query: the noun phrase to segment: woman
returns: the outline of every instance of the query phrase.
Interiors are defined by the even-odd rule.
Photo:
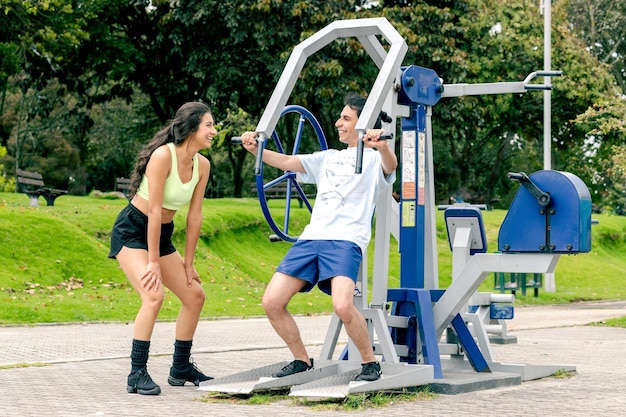
[[[169,385],[182,386],[188,381],[197,386],[201,382],[212,378],[203,374],[190,360],[192,341],[206,296],[193,263],[195,251],[201,228],[203,199],[210,172],[210,162],[197,151],[210,147],[213,137],[217,134],[210,108],[205,103],[191,102],[183,105],[177,112],[175,118],[158,132],[139,154],[131,179],[129,194],[131,201],[119,214],[112,229],[110,258],[116,258],[131,284],[139,294],[142,302],[134,324],[131,357],[131,371],[128,377],[127,392],[148,395],[157,395],[162,391],[147,372],[147,363],[152,332],[164,297],[163,285],[169,288],[182,302],[176,325],[173,361],[168,379]],[[181,257],[171,242],[174,215],[180,207],[189,202],[189,207],[186,222],[185,258]]]

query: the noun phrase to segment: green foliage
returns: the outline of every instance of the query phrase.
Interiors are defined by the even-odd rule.
[[[288,394],[282,391],[276,392],[271,392],[258,392],[251,395],[228,395],[217,393],[211,393],[201,396],[199,400],[206,403],[250,404],[256,405],[263,404],[269,404],[272,402],[287,400]]]
[[[249,182],[254,180],[254,158],[240,145],[231,143],[231,137],[239,136],[246,131],[254,131],[255,127],[253,118],[241,108],[227,109],[225,118],[220,121],[218,127],[218,135],[208,155],[213,166],[218,168],[212,170],[208,196],[215,197],[232,196],[237,197],[248,196],[245,185]]]
[[[565,379],[570,378],[576,375],[576,372],[569,371],[565,371],[562,369],[561,369],[551,376],[554,378],[559,379]]]
[[[20,362],[22,363],[18,363],[6,365],[2,365],[1,364],[0,369],[6,369],[21,368],[34,367],[38,367],[53,366],[50,364],[48,364],[40,362],[28,362],[30,363]]]
[[[568,0],[567,5],[568,17],[571,23],[572,29],[577,36],[584,41],[587,48],[600,61],[609,65],[622,91],[626,91],[625,66],[624,57],[626,53],[626,46],[623,41],[626,36],[626,4],[622,2],[615,2],[611,0]]]
[[[101,106],[94,106],[89,113],[89,117],[93,122],[93,126],[90,130],[90,134],[78,141],[86,177],[84,181],[85,193],[94,190],[109,191],[114,189],[114,182],[117,177],[130,177],[137,155],[142,147],[149,141],[160,127],[160,121],[151,113],[149,100],[146,96],[134,93],[131,105],[121,99],[113,99]]]
[[[588,183],[593,193],[601,198],[597,199],[602,209],[612,212],[622,213],[626,207],[626,160],[625,156],[626,142],[626,100],[622,97],[616,97],[612,100],[599,103],[592,106],[576,118],[575,123],[578,130],[584,132],[585,142],[583,150],[588,161],[585,170],[590,178]]]
[[[7,179],[5,175],[0,175],[0,192],[10,192],[15,191],[15,182],[14,178]],[[0,145],[0,161],[6,154],[6,148]],[[5,173],[4,165],[0,162],[0,173]]]
[[[626,316],[625,316],[618,318],[608,319],[604,321],[596,323],[594,323],[594,325],[601,326],[605,326],[622,328],[626,328]]]
[[[39,92],[32,88],[26,88],[18,94],[9,97],[5,107],[15,115],[17,124],[14,130],[14,134],[7,143],[12,155],[4,159],[12,170],[17,167],[42,174],[47,185],[53,188],[67,189],[71,184],[71,178],[76,176],[79,169],[79,154],[76,148],[72,145],[71,140],[73,133],[70,127],[72,123],[65,112],[76,103],[69,94],[60,94],[57,90],[58,84],[52,83]]]
[[[434,398],[434,394],[430,393],[426,387],[425,389],[417,392],[374,392],[358,394],[353,394],[348,396],[343,400],[341,408],[345,410],[362,410],[372,408],[377,408],[391,405],[392,403],[412,402],[428,400]]]
[[[409,49],[404,64],[432,68],[447,83],[517,82],[543,66],[543,24],[536,1],[457,0],[451,1],[322,1],[212,0],[164,1],[94,0],[77,4],[68,0],[32,1],[0,0],[3,17],[0,39],[0,143],[9,148],[4,167],[10,172],[16,166],[39,170],[51,185],[84,195],[95,189],[110,191],[115,177],[129,174],[137,150],[186,101],[201,100],[211,104],[217,121],[224,121],[222,142],[206,153],[214,164],[208,196],[247,196],[253,159],[224,139],[256,126],[293,47],[331,22],[340,19],[386,17],[407,41]],[[599,118],[581,123],[572,122],[594,104],[613,103],[624,82],[619,77],[623,63],[623,5],[616,6],[606,0],[569,0],[553,5],[553,67],[564,71],[564,77],[553,80],[553,168],[577,173],[592,189],[597,205],[614,209],[622,192],[611,177],[610,147],[623,141],[623,135],[603,136],[599,152],[589,155],[590,132]],[[444,99],[435,106],[433,116],[436,198],[445,203],[451,197],[477,202],[495,202],[505,208],[515,188],[504,174],[509,171],[533,172],[542,168],[542,94],[531,92],[524,94]],[[320,120],[332,148],[339,146],[332,129],[346,91],[369,92],[378,70],[356,38],[338,39],[308,58],[289,102],[306,106]]]
[[[416,402],[430,400],[434,398],[435,394],[431,393],[427,387],[414,390],[410,390],[406,389],[393,392],[372,392],[360,394],[351,394],[344,398],[338,399],[325,399],[291,398],[294,404],[307,407],[313,411],[351,411],[364,410],[389,406],[397,403]],[[218,394],[209,394],[201,397],[201,401],[208,403],[217,403],[250,404],[254,405],[261,404],[270,404],[274,402],[289,400],[289,396],[282,391],[273,392],[262,392],[254,393],[249,396],[237,396]]]
[[[54,207],[28,208],[29,200],[24,194],[0,194],[0,294],[3,306],[0,316],[0,324],[99,321],[132,321],[139,309],[139,299],[114,260],[108,259],[110,229],[119,210],[128,202],[124,199],[66,196],[56,202]],[[267,238],[270,230],[263,218],[257,199],[209,199],[205,201],[203,226],[196,254],[196,267],[201,276],[207,297],[202,318],[264,316],[261,301],[265,286],[291,244],[283,242],[271,243]],[[562,256],[556,270],[556,293],[540,292],[539,297],[518,297],[515,303],[530,304],[566,303],[577,300],[603,300],[626,299],[622,278],[626,263],[623,254],[626,249],[626,217],[598,215],[599,223],[593,227],[592,251],[587,254]],[[298,294],[289,306],[294,314],[317,314],[331,312],[330,298],[317,289],[305,294]],[[439,287],[446,288],[450,283],[451,257],[441,211],[437,217],[437,241],[439,257]],[[483,214],[490,252],[494,250],[498,229],[506,212],[495,210]],[[181,305],[176,297],[167,290],[159,320],[174,320]],[[397,288],[400,283],[399,253],[392,251],[389,262],[389,288]],[[174,241],[178,248],[184,248],[184,210],[176,216]],[[295,231],[309,221],[306,209],[291,208]],[[279,201],[270,200],[278,224],[283,210]],[[493,291],[493,281],[490,275],[480,287],[480,291]],[[373,245],[370,246],[368,271],[373,271]],[[390,247],[397,248],[397,242],[391,242]]]

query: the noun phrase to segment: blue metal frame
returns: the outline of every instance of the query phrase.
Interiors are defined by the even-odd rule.
[[[400,359],[411,364],[417,364],[417,353],[421,350],[426,364],[434,365],[434,378],[443,378],[443,375],[432,309],[432,299],[438,291],[433,291],[422,289],[404,288],[388,289],[388,301],[393,302],[391,314],[409,318],[409,325],[407,329],[391,328],[391,333],[394,343],[407,346],[409,355]]]
[[[592,203],[589,191],[585,184],[578,177],[571,173],[548,170],[534,172],[529,178],[536,186],[551,196],[550,202],[545,208],[539,205],[536,198],[524,187],[520,187],[511,204],[499,231],[498,244],[498,250],[502,252],[518,252],[537,253],[544,252],[572,254],[591,251],[591,223]],[[519,221],[525,219],[524,223]]]

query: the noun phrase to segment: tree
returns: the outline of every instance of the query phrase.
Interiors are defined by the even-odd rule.
[[[410,31],[426,38],[417,37],[420,48],[411,49],[406,60],[434,69],[446,83],[479,83],[521,81],[530,73],[543,67],[543,27],[536,2],[524,0],[510,1],[505,7],[498,1],[464,1],[443,2],[447,7],[436,8],[429,2],[414,2],[410,8],[396,8],[386,14],[399,13],[405,20],[394,18],[394,22],[401,22],[403,35]],[[441,100],[435,107],[433,119],[435,164],[437,196],[443,201],[448,196],[462,193],[485,202],[500,197],[505,208],[515,187],[506,177],[507,171],[525,171],[531,173],[541,168],[542,94],[529,92],[521,96],[515,95],[480,96]],[[564,71],[564,77],[553,80],[553,132],[555,168],[580,173],[580,166],[570,164],[570,157],[579,153],[584,138],[574,128],[571,121],[593,103],[613,95],[612,78],[593,56],[585,52],[577,39],[570,34],[563,9],[556,8],[553,14],[553,67]],[[431,27],[442,31],[440,36],[429,32]]]
[[[571,32],[579,38],[586,50],[600,61],[599,67],[610,70],[616,81],[617,89],[612,85],[607,86],[607,98],[595,101],[577,117],[574,124],[578,134],[584,138],[581,148],[583,157],[576,158],[572,163],[582,165],[598,209],[605,208],[610,211],[617,211],[623,214],[623,210],[626,205],[626,197],[621,156],[626,145],[626,130],[623,123],[626,118],[626,106],[624,98],[626,91],[626,64],[624,60],[626,52],[626,3],[602,0],[571,0],[565,5],[571,25]]]
[[[243,185],[252,179],[251,160],[240,146],[232,147],[229,138],[258,122],[293,47],[334,20],[385,16],[407,41],[409,48],[404,64],[432,68],[448,83],[522,81],[527,74],[542,67],[543,28],[536,0],[512,0],[505,6],[494,0],[339,1],[209,0],[92,0],[74,8],[71,0],[38,1],[0,0],[8,12],[5,26],[0,26],[0,52],[18,50],[17,67],[4,57],[0,64],[0,76],[8,73],[5,104],[2,124],[23,135],[26,127],[35,141],[58,137],[37,128],[60,129],[69,145],[54,150],[79,153],[75,168],[67,174],[81,182],[81,190],[111,186],[114,176],[125,176],[133,161],[131,154],[187,100],[201,100],[211,104],[217,121],[223,121],[220,139],[206,155],[213,161],[210,195],[244,194]],[[507,170],[533,171],[541,167],[542,94],[525,94],[443,99],[435,106],[433,119],[437,197],[441,200],[464,191],[475,201],[510,196],[514,187],[506,178]],[[571,32],[564,6],[554,9],[554,67],[564,71],[565,76],[553,82],[554,168],[579,171],[585,133],[571,122],[591,105],[615,98],[614,78],[608,75],[608,66],[599,64],[596,57],[585,50]],[[305,106],[319,118],[332,146],[338,146],[332,129],[345,92],[367,93],[379,72],[356,39],[339,39],[309,58],[289,102]],[[19,106],[19,97],[30,98],[35,105],[28,109]],[[38,146],[29,149],[33,156],[47,148]],[[61,122],[44,122],[52,114]],[[21,28],[19,21],[25,17],[28,24]],[[42,164],[46,158],[30,159]]]
[[[65,94],[53,92],[49,95],[40,94],[50,81],[62,72],[68,52],[83,40],[86,34],[80,29],[80,23],[74,20],[71,2],[67,0],[50,0],[46,1],[28,0],[23,1],[0,0],[0,6],[4,12],[3,23],[0,29],[0,86],[2,97],[0,104],[0,115],[2,119],[0,132],[2,144],[11,144],[10,137],[13,131],[13,160],[15,167],[35,168],[45,175],[51,186],[67,186],[68,176],[61,177],[76,166],[74,151],[70,142],[57,131],[44,131],[65,115],[53,114],[54,102]],[[12,106],[8,105],[11,100],[14,95],[18,100],[12,100]]]
[[[589,184],[598,209],[605,209],[622,214],[626,205],[626,164],[624,158],[626,151],[626,100],[621,97],[610,101],[606,101],[592,106],[584,113],[578,116],[575,121],[575,125],[585,138],[582,146],[584,153],[583,166],[590,181]]]
[[[568,18],[571,23],[574,34],[584,41],[589,52],[598,58],[600,62],[609,66],[622,91],[626,94],[626,64],[625,60],[626,54],[626,3],[622,1],[602,0],[569,0],[567,6]]]
[[[4,175],[5,171],[4,165],[0,162],[0,173],[3,173],[0,176],[0,192],[10,192],[14,191],[15,187],[15,182],[13,178],[9,179]],[[7,150],[4,146],[0,146],[0,161],[7,154]]]

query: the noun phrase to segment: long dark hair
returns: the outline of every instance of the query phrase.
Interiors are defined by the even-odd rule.
[[[210,108],[207,104],[200,102],[189,102],[182,105],[178,110],[173,120],[167,124],[157,132],[153,138],[139,153],[131,177],[131,181],[129,189],[129,195],[131,199],[136,193],[146,169],[149,160],[153,152],[159,147],[167,143],[172,142],[176,145],[180,144],[191,134],[197,131],[204,115],[211,112]]]
[[[367,99],[355,93],[350,93],[344,97],[344,104],[356,111],[358,117],[360,117],[361,112],[364,107]],[[373,127],[375,129],[380,129],[382,125],[382,122],[389,123],[393,120],[391,118],[385,111],[381,111]]]

